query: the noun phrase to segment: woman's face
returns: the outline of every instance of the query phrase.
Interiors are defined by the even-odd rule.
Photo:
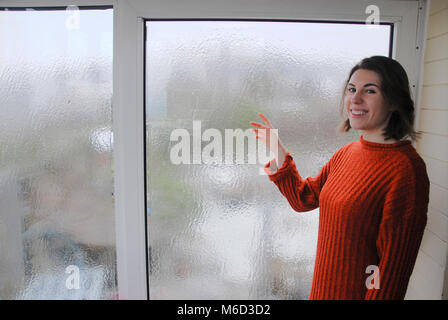
[[[391,112],[385,102],[381,89],[381,80],[379,75],[374,71],[362,69],[358,69],[352,75],[346,88],[344,103],[350,124],[351,128],[363,131],[363,135],[376,135],[382,137],[383,128],[387,127]]]

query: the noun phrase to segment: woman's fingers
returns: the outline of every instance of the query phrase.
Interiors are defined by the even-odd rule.
[[[251,131],[257,134],[266,135],[268,134],[268,130],[270,130],[265,128],[262,129],[258,129],[252,128]]]
[[[276,158],[278,158],[278,148],[280,144],[277,129],[274,129],[268,119],[261,113],[259,113],[260,118],[264,121],[265,125],[255,122],[251,122],[249,124],[257,128],[251,128],[251,131],[255,133],[257,139],[266,145],[269,149],[273,148],[272,151],[276,154]]]
[[[265,125],[255,122],[250,122],[250,124],[257,128],[252,128],[251,131],[255,133],[257,139],[261,139],[267,146],[268,144],[267,140],[271,133],[270,134],[270,129],[272,129],[272,126],[267,118],[261,113],[258,114],[265,123]]]
[[[250,124],[254,126],[262,129],[266,129],[267,128],[263,125],[255,122],[250,122]]]
[[[259,115],[261,118],[266,124],[269,128],[272,128],[272,126],[267,118],[261,113],[259,113]]]
[[[250,130],[256,134],[256,139],[260,139],[265,140],[266,138],[266,129],[255,129],[253,128]]]
[[[256,128],[255,128],[250,129],[255,132],[259,132],[261,130],[263,132],[269,132],[269,131],[271,128],[261,125],[257,123],[252,122],[249,124],[253,124],[251,125],[258,127]]]
[[[265,124],[261,124],[256,122],[250,122],[250,124],[259,128],[264,129],[273,128],[271,124],[267,118],[261,113],[259,113],[260,118],[263,120]]]

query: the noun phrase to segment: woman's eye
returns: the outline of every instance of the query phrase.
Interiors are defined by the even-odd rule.
[[[348,91],[353,93],[357,91],[356,90],[354,87],[350,87],[349,89],[348,87]]]
[[[372,89],[368,89],[367,92],[368,93],[376,93],[376,91]]]

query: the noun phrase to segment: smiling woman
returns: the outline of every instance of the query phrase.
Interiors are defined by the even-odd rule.
[[[413,128],[414,116],[414,104],[410,94],[408,77],[402,66],[395,60],[380,56],[375,56],[364,59],[352,68],[348,78],[343,96],[343,104],[341,108],[341,112],[345,118],[341,128],[342,133],[351,129],[362,130],[364,139],[382,143],[394,143],[406,137],[416,140],[417,134]]]
[[[357,130],[362,130],[364,138],[371,141],[386,142],[381,132],[388,123],[392,110],[386,104],[380,89],[381,83],[379,75],[373,71],[360,69],[353,74],[347,87],[345,98],[345,105],[351,127]],[[396,142],[396,140],[388,140],[389,143]]]
[[[415,116],[406,73],[398,62],[386,57],[375,56],[364,59],[351,70],[344,94],[344,110],[349,117],[344,121],[343,132],[353,128],[362,131],[360,140],[347,144],[333,155],[316,177],[303,179],[298,172],[294,160],[277,137],[279,153],[264,167],[270,178],[287,199],[294,210],[302,212],[320,208],[317,250],[310,299],[403,299],[414,266],[426,223],[429,197],[429,183],[425,164],[406,137],[416,137],[411,122]],[[258,138],[267,145],[272,138],[269,133],[272,126],[267,118],[260,114],[265,124],[253,123]],[[374,269],[372,284],[372,276],[365,275]]]

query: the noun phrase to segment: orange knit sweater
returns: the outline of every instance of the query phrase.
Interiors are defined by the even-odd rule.
[[[361,137],[359,141],[348,144],[335,153],[324,166],[316,177],[302,179],[289,152],[280,170],[269,176],[289,202],[293,209],[300,213],[320,207],[317,248],[312,285],[309,299],[403,299],[415,262],[427,219],[427,209],[429,198],[429,183],[425,164],[409,141],[402,141],[392,144],[380,144],[366,141]],[[367,280],[373,276],[372,270],[366,270],[369,265],[378,266],[379,276],[376,280],[379,288],[367,288]],[[266,165],[268,171],[271,162]]]

